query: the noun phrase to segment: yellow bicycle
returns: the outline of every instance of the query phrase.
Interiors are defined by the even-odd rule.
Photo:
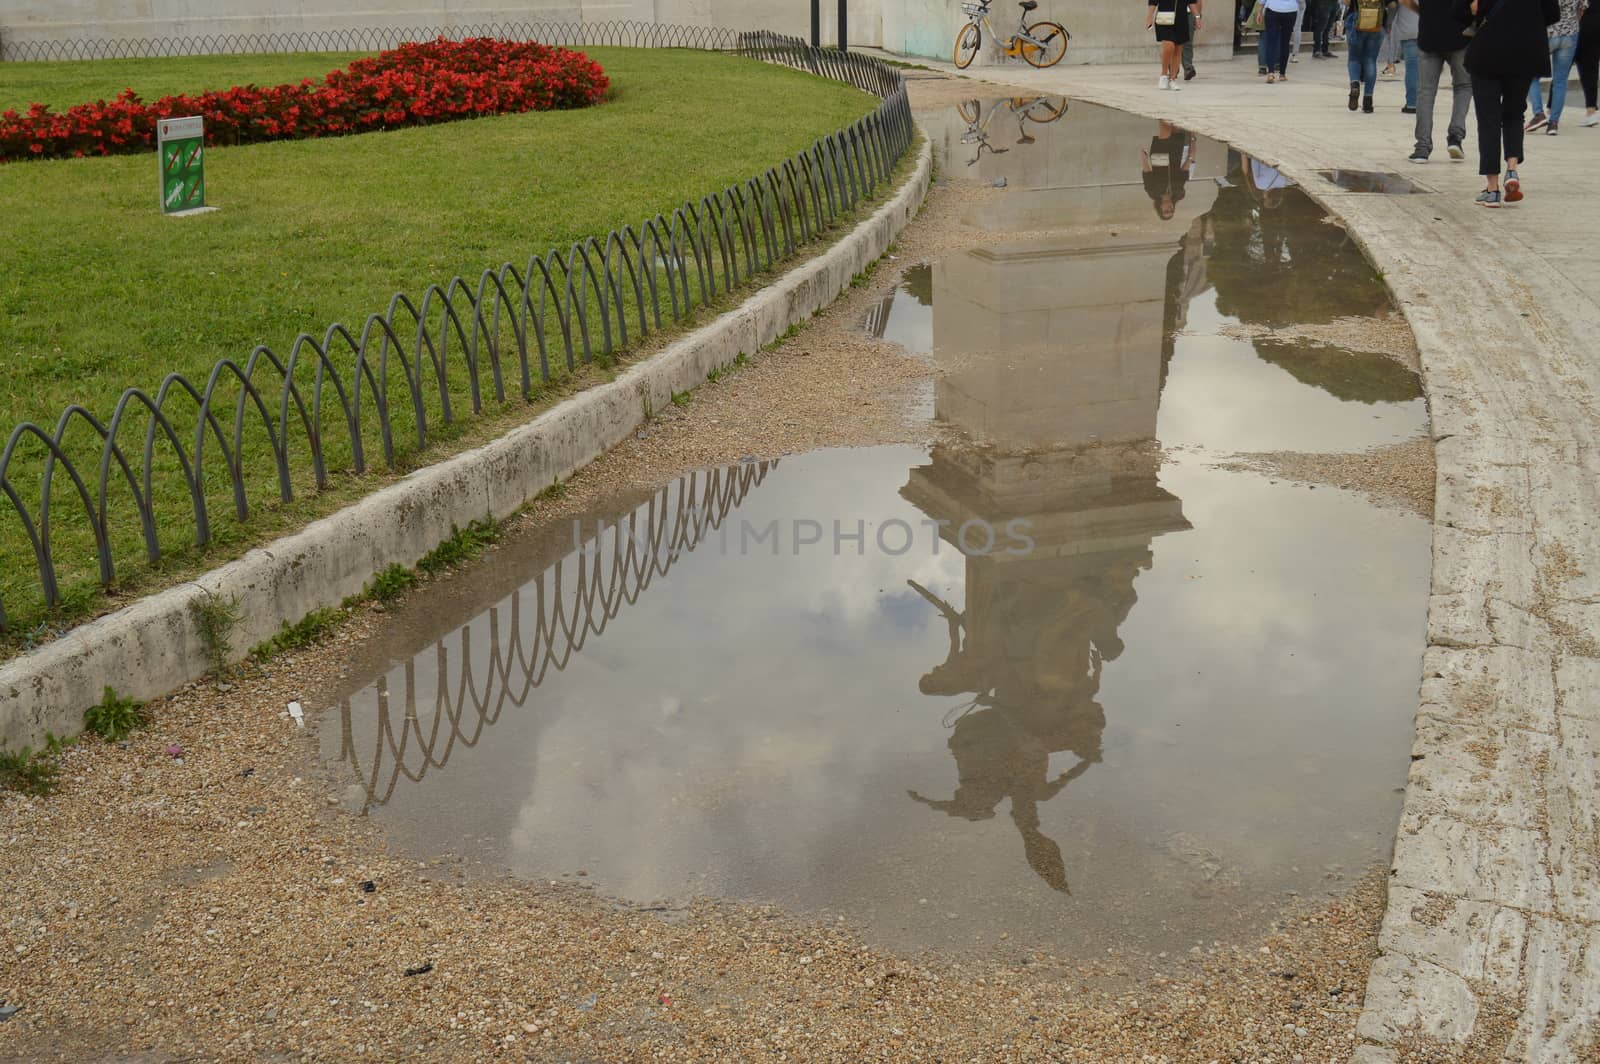
[[[1022,9],[1017,30],[1002,47],[1002,54],[1013,57],[1020,56],[1031,65],[1041,68],[1053,66],[1063,58],[1071,38],[1069,32],[1059,23],[1047,20],[1026,24],[1027,14],[1038,7],[1037,0],[1021,0],[1018,6]],[[983,28],[987,27],[991,35],[999,37],[988,19],[992,0],[981,0],[975,3],[962,3],[962,9],[969,21],[957,34],[954,50],[954,62],[957,68],[964,69],[970,65],[982,44]]]

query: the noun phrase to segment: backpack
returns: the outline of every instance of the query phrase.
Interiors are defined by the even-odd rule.
[[[1377,32],[1383,29],[1383,0],[1358,0],[1358,14],[1355,27],[1358,32]]]

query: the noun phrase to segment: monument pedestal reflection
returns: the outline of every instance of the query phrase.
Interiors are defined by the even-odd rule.
[[[1179,499],[1159,485],[1160,451],[1154,440],[1173,292],[1165,265],[1179,252],[1180,227],[1166,240],[1008,244],[959,254],[933,267],[935,418],[964,438],[934,447],[929,464],[913,469],[901,494],[940,526],[943,538],[965,554],[965,603],[960,609],[914,583],[950,626],[949,654],[919,682],[924,695],[967,698],[947,715],[959,783],[951,799],[913,798],[952,816],[984,820],[1007,798],[1029,864],[1054,890],[1069,890],[1060,847],[1040,830],[1039,807],[1100,759],[1105,712],[1097,700],[1103,665],[1123,652],[1117,630],[1136,602],[1135,578],[1151,565],[1153,537],[1189,528]],[[1078,758],[1075,765],[1051,777],[1050,756],[1063,751]]]

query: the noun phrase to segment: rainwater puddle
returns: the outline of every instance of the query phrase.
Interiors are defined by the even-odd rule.
[[[776,904],[802,916],[839,917],[886,946],[1104,959],[1107,949],[1180,955],[1199,942],[1248,940],[1303,899],[1317,900],[1389,857],[1408,763],[1430,560],[1427,520],[1350,494],[1218,467],[1216,456],[1237,450],[1355,450],[1412,437],[1426,424],[1415,378],[1385,359],[1273,336],[1294,325],[1388,312],[1381,284],[1334,228],[1292,187],[1264,208],[1226,148],[1213,144],[1216,179],[1194,177],[1171,216],[1145,205],[1111,237],[998,241],[911,271],[865,324],[937,364],[930,411],[942,430],[935,446],[824,451],[691,474],[647,496],[621,499],[448,582],[398,613],[353,667],[357,680],[320,723],[322,754],[404,853],[471,855],[533,878],[578,881],[630,902],[674,905],[697,895]],[[1090,117],[1103,138],[1091,153],[1035,133],[1032,147],[1097,166],[1113,151],[1146,152],[1154,123],[1075,104],[1047,128],[1065,136]],[[1061,160],[1044,168],[1060,180],[1083,177]],[[1225,334],[1245,325],[1266,331],[1250,340]]]
[[[1397,174],[1385,172],[1336,170],[1319,171],[1320,176],[1347,192],[1395,195],[1427,194],[1435,191]]]

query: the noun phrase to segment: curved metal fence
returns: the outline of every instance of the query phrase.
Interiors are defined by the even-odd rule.
[[[366,27],[320,31],[139,38],[81,38],[41,41],[0,41],[0,61],[51,61],[120,58],[152,58],[206,55],[385,50],[403,43],[445,38],[452,40],[485,37],[567,46],[681,48],[727,50],[735,47],[737,32],[714,26],[685,26],[622,20],[591,23],[534,21],[424,27]]]
[[[434,439],[457,432],[463,411],[482,413],[485,401],[532,400],[551,382],[691,314],[744,284],[821,235],[880,190],[916,137],[903,78],[895,69],[870,57],[813,47],[769,31],[728,36],[708,31],[705,40],[757,60],[801,69],[876,94],[882,101],[870,114],[762,173],[660,215],[528,259],[429,286],[416,298],[401,292],[357,328],[334,322],[319,337],[303,332],[283,351],[259,345],[242,358],[220,360],[202,382],[171,373],[154,388],[128,387],[108,418],[74,404],[50,427],[25,422],[11,429],[0,457],[0,509],[22,528],[47,609],[64,601],[53,529],[74,528],[102,587],[114,583],[120,554],[139,553],[152,565],[161,560],[164,528],[187,520],[198,548],[215,541],[217,509],[248,522],[254,493],[290,503],[300,487],[323,491],[334,474],[365,474],[375,462],[397,471]],[[654,27],[644,38],[683,46],[704,28]],[[604,26],[573,26],[587,36],[613,32]],[[8,630],[5,603],[0,600],[0,631]]]
[[[599,637],[621,611],[712,534],[777,465],[775,461],[746,463],[687,475],[657,491],[649,501],[517,590],[503,603],[434,643],[431,658],[425,646],[398,668],[398,684],[387,675],[340,705],[340,763],[347,764],[366,790],[365,807],[387,804],[402,778],[418,783],[430,769],[442,769],[458,747],[473,748],[509,705],[521,709],[551,671],[561,672],[591,637]]]

